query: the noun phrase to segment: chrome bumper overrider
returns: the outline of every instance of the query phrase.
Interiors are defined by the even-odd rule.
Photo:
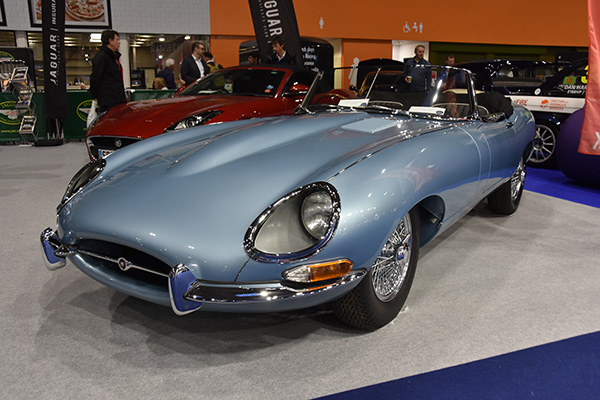
[[[286,286],[280,282],[216,284],[200,280],[183,264],[179,264],[171,269],[168,279],[168,288],[171,306],[174,312],[179,315],[184,315],[197,310],[202,307],[203,303],[224,304],[264,303],[303,298],[335,289],[360,279],[366,274],[366,270],[357,270],[349,273],[333,283],[312,288],[304,289],[297,289]],[[52,271],[64,267],[68,256],[79,254],[77,250],[69,249],[62,244],[57,234],[52,229],[48,228],[41,233],[41,245],[46,267]],[[85,252],[80,253],[110,261],[116,262],[118,261]],[[127,266],[147,271],[149,270],[133,265]]]

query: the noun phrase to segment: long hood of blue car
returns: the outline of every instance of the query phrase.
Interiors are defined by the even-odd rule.
[[[326,180],[382,148],[410,138],[412,133],[442,127],[434,122],[389,118],[374,118],[364,113],[326,114],[252,120],[213,125],[156,137],[125,148],[108,157],[106,169],[100,177],[71,201],[60,213],[62,229],[72,231],[71,242],[81,237],[115,241],[147,252],[171,265],[185,263],[199,278],[216,281],[233,281],[248,258],[243,246],[244,237],[249,226],[265,209],[286,194],[305,184]]]

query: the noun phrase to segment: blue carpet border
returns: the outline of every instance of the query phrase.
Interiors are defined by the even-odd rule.
[[[567,177],[559,170],[555,170],[538,168],[527,168],[527,174],[524,187],[527,190],[554,197],[595,207],[600,208],[600,188],[586,186],[578,184]]]
[[[496,400],[531,399],[600,399],[600,331],[494,357],[435,371],[326,396],[318,399],[337,400],[372,399],[492,399]]]

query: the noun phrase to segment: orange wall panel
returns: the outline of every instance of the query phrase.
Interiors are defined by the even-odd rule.
[[[344,39],[401,40],[525,45],[568,46],[584,47],[588,45],[587,18],[587,0],[572,0],[567,3],[563,0],[505,0],[501,3],[494,3],[477,0],[454,0],[451,4],[447,1],[432,0],[408,7],[405,2],[328,0],[295,0],[294,5],[301,36],[336,37]],[[211,0],[211,35],[254,35],[248,0]],[[410,28],[405,32],[405,24]],[[417,30],[412,30],[416,23]]]
[[[215,58],[216,61],[224,67],[227,67],[239,65],[239,44],[248,40],[253,40],[255,36],[235,36],[215,35],[210,37],[209,49]]]

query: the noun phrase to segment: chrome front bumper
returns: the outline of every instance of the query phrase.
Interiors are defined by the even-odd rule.
[[[205,304],[216,305],[230,305],[238,311],[237,305],[249,305],[248,310],[266,311],[270,307],[260,307],[269,303],[293,300],[293,303],[299,302],[311,306],[310,301],[304,302],[303,300],[318,294],[331,295],[332,300],[340,288],[359,281],[366,274],[365,270],[352,271],[338,280],[327,285],[303,289],[291,288],[280,282],[243,283],[219,284],[200,280],[183,264],[177,264],[171,271],[168,277],[168,301],[154,301],[160,304],[170,304],[174,312],[178,315],[184,315],[199,309]],[[77,264],[82,255],[100,258],[106,261],[118,261],[87,253],[80,253],[63,245],[55,231],[47,227],[41,234],[40,240],[45,264],[48,269],[53,271],[65,266],[67,256],[74,256],[70,259],[82,270],[81,266]],[[120,279],[116,274],[110,279],[106,279],[106,272],[101,276],[96,269],[88,269],[84,272],[102,283],[106,284],[130,295],[152,301],[148,296],[142,295],[132,288],[121,286],[117,287],[110,284]],[[144,268],[128,264],[128,268]]]

